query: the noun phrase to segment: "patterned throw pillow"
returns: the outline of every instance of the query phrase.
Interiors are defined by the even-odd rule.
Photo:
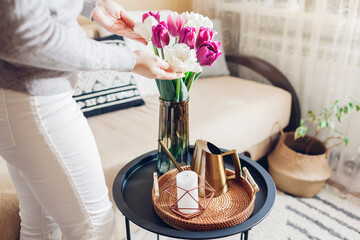
[[[107,71],[88,72],[78,72],[78,85],[73,97],[79,105],[85,116],[85,117],[89,117],[113,111],[136,106],[140,106],[145,104],[139,93],[133,74],[127,72]],[[124,42],[122,37],[116,35],[112,35],[101,39],[95,39],[105,43],[123,46]]]

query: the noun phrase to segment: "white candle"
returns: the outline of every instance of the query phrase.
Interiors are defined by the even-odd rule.
[[[178,208],[181,213],[185,214],[191,214],[197,212],[198,206],[198,175],[193,171],[182,171],[176,175],[177,189]],[[194,208],[192,209],[181,209],[183,208]],[[189,191],[189,194],[185,194],[186,191]]]

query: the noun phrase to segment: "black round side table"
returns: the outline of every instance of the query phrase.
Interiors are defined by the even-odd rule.
[[[264,168],[254,161],[247,157],[241,154],[239,156],[242,167],[247,167],[260,189],[256,194],[254,210],[251,216],[244,222],[238,225],[228,228],[220,230],[195,232],[191,231],[182,231],[174,228],[162,221],[155,212],[152,205],[152,198],[153,174],[156,170],[157,154],[157,149],[137,157],[127,164],[117,175],[114,181],[113,188],[113,195],[115,203],[118,208],[125,217],[127,240],[131,239],[129,220],[142,228],[157,234],[175,238],[188,239],[210,239],[221,238],[241,233],[241,238],[248,239],[248,231],[264,219],[268,215],[272,208],[275,200],[276,190],[273,180]],[[224,157],[225,164],[226,168],[234,170],[231,158]],[[223,148],[222,152],[227,152]],[[193,145],[190,150],[193,151]]]

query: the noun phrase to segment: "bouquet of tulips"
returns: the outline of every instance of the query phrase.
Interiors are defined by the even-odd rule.
[[[185,77],[178,79],[170,80],[163,80],[155,79],[160,95],[161,99],[167,101],[181,102],[188,99],[190,88],[200,75],[202,71],[202,66],[211,66],[221,54],[221,43],[213,40],[216,33],[213,29],[213,23],[209,18],[197,13],[192,13],[185,12],[181,14],[174,12],[168,15],[167,21],[160,21],[160,13],[150,12],[143,14],[142,21],[135,24],[134,31],[142,36],[146,40],[153,43],[154,52],[157,56],[161,57],[174,67],[176,72],[184,73]]]

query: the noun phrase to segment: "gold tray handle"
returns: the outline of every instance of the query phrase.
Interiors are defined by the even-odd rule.
[[[158,180],[158,176],[156,172],[153,173],[154,185],[153,183],[154,187],[155,197],[158,198],[159,196],[159,189]]]
[[[245,175],[245,179],[249,179],[248,180],[252,186],[254,191],[255,191],[255,193],[259,191],[260,190],[258,186],[254,180],[250,173],[246,167],[243,167],[243,170]]]

